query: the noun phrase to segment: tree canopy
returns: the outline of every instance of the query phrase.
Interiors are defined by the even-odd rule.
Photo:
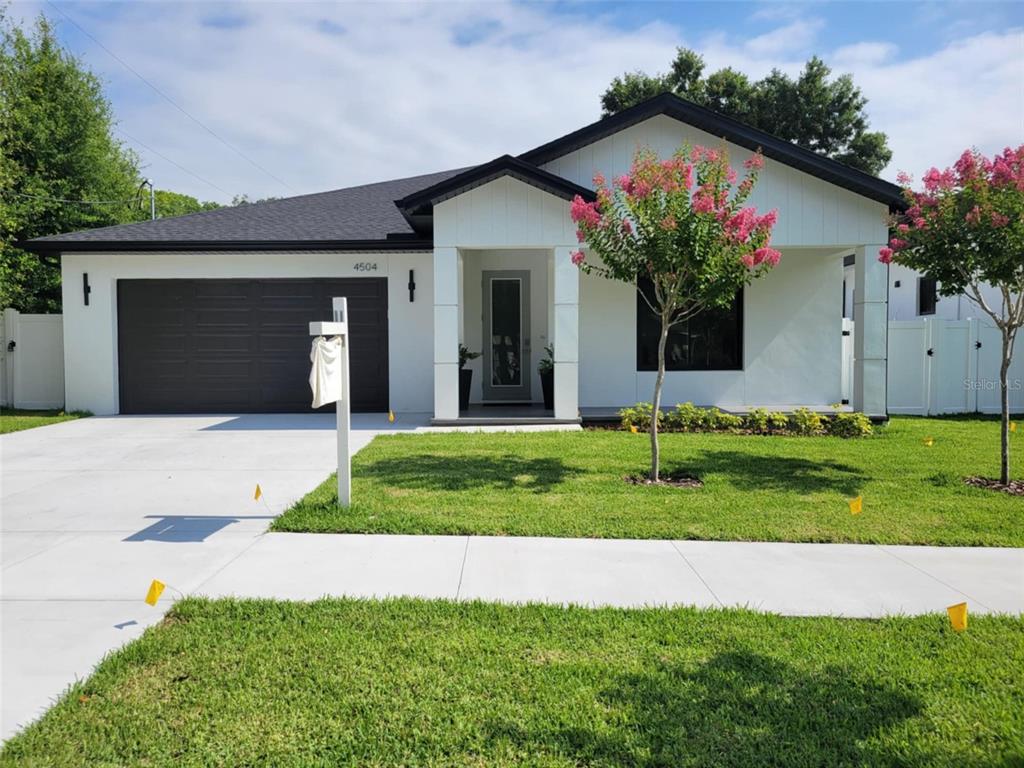
[[[49,21],[41,15],[27,32],[11,21],[0,6],[0,305],[28,312],[52,312],[61,310],[60,267],[57,257],[42,257],[16,248],[13,243],[35,237],[148,219],[149,215],[148,195],[139,189],[141,181],[138,156],[114,136],[114,116],[99,79],[60,44]],[[216,203],[202,203],[186,195],[157,190],[158,214],[173,215],[216,207]]]
[[[670,92],[860,170],[877,175],[888,163],[892,156],[885,133],[870,130],[866,111],[867,101],[848,73],[832,78],[830,68],[818,57],[812,57],[795,79],[776,69],[762,79],[753,81],[745,74],[728,67],[704,75],[705,63],[699,53],[680,47],[668,73],[652,75],[637,71],[615,77],[600,99],[604,115],[614,114],[663,92]]]

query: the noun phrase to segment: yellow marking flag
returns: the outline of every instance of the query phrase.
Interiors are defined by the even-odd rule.
[[[255,489],[254,496],[254,501],[258,501],[262,497],[263,493],[261,487],[257,482]]]
[[[963,631],[967,629],[968,615],[968,609],[966,601],[948,607],[947,612],[954,631],[959,632]]]
[[[630,425],[630,429],[631,433],[636,434],[638,433],[638,428],[634,425]]]
[[[1015,432],[1017,428],[1017,426],[1016,422],[1010,422],[1009,425],[1009,431],[1011,432]]]
[[[863,497],[859,496],[853,499],[850,499],[848,503],[851,514],[858,515],[862,513],[863,509]]]
[[[149,587],[145,600],[146,603],[155,607],[166,585],[161,581],[154,579]]]
[[[389,423],[394,423],[395,421],[395,415],[393,411],[389,409],[388,418]]]
[[[934,444],[934,438],[932,437],[926,437],[922,442],[924,446],[928,447],[932,447]]]

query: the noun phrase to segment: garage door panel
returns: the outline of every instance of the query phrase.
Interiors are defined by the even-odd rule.
[[[353,411],[382,411],[388,408],[387,295],[385,278],[360,278],[356,279],[180,280],[123,280],[118,283],[119,360],[122,413],[253,412],[300,412],[310,410],[308,322],[330,318],[332,296],[348,296],[350,312]]]

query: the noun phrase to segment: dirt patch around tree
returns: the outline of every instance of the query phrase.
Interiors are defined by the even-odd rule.
[[[1016,496],[1024,497],[1024,481],[1010,480],[1009,484],[1004,484],[995,479],[976,476],[972,476],[964,479],[965,484],[975,487],[984,488],[991,490],[1003,492]]]
[[[678,488],[701,488],[704,484],[698,477],[681,470],[660,473],[660,478],[657,482],[651,481],[647,475],[629,475],[624,477],[624,480],[631,485],[646,486],[666,486]]]

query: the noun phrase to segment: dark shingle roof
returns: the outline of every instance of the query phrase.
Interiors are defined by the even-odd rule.
[[[113,248],[124,249],[137,244],[142,247],[158,245],[172,249],[226,246],[236,247],[268,245],[275,247],[357,247],[370,242],[390,240],[392,248],[420,241],[394,201],[453,177],[466,169],[448,171],[234,207],[228,207],[171,218],[101,228],[34,239],[21,244],[30,250],[47,251]]]

